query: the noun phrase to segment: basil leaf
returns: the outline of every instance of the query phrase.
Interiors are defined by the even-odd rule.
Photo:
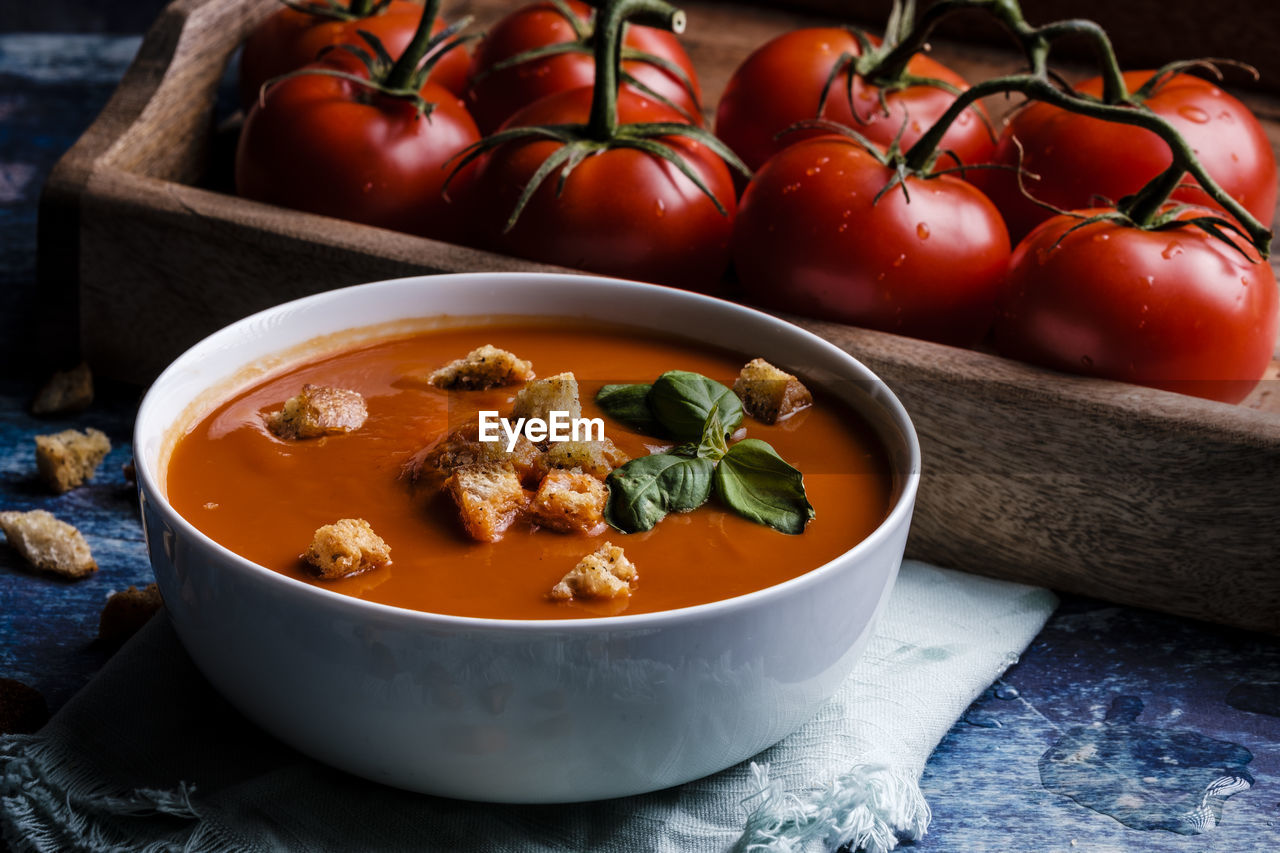
[[[720,418],[718,404],[712,409],[705,423],[701,440],[696,449],[696,456],[714,461],[722,460],[728,449],[726,438],[726,431]]]
[[[613,471],[608,477],[609,497],[605,509],[605,520],[618,530],[629,533],[652,529],[669,511],[681,512],[695,509],[708,499],[712,486],[714,463],[703,458],[688,458],[666,454],[654,454],[634,459]]]
[[[758,439],[745,439],[732,446],[718,464],[714,476],[716,492],[720,500],[737,513],[749,519],[769,526],[788,534],[800,534],[816,513],[805,495],[802,472],[784,461],[769,444]]]
[[[743,416],[741,402],[733,391],[722,384],[700,374],[686,371],[667,371],[655,381],[649,393],[647,402],[654,416],[677,440],[696,441],[701,439],[706,421],[713,407],[719,406],[720,417],[727,432],[731,432],[741,424]]]
[[[647,400],[652,385],[642,384],[612,384],[603,386],[597,393],[595,401],[606,414],[640,433],[655,436],[663,436],[664,430],[650,409]]]

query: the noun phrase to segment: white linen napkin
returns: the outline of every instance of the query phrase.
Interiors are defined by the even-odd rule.
[[[924,834],[930,817],[917,783],[929,754],[971,702],[1018,657],[1057,605],[1047,590],[967,575],[907,560],[873,639],[844,686],[810,723],[753,759],[710,777],[653,794],[595,803],[560,806],[513,806],[469,803],[407,793],[360,780],[310,761],[258,731],[215,694],[184,653],[166,618],[154,618],[39,734],[0,738],[0,834],[15,851],[265,851],[270,850],[565,851],[708,853],[730,851],[823,851],[849,844],[877,853]]]

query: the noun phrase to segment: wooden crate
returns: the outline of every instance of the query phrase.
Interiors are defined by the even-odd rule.
[[[926,466],[909,552],[941,564],[1251,628],[1280,632],[1280,403],[1274,371],[1245,405],[1231,406],[1111,382],[1067,377],[983,354],[830,323],[800,320],[876,369],[900,395],[919,426]],[[212,123],[214,95],[229,58],[248,30],[277,6],[277,0],[178,0],[163,12],[106,110],[52,172],[40,208],[41,279],[78,305],[81,348],[100,373],[146,381],[190,343],[227,322],[272,304],[332,287],[416,273],[552,268],[493,254],[237,199],[199,185],[217,164]],[[732,69],[764,39],[808,20],[790,11],[701,1],[687,4],[690,22],[686,41],[712,105]],[[989,49],[939,45],[936,54],[972,79],[1009,66],[1012,58]],[[449,11],[490,21],[515,5],[497,0],[475,0]],[[1251,102],[1264,116],[1275,116],[1274,104],[1256,96]]]

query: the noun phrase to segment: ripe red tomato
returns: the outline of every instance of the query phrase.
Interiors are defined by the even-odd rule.
[[[1017,112],[1003,131],[994,160],[1011,166],[1018,162],[1018,151],[1012,137],[1016,136],[1023,149],[1022,167],[1040,178],[1024,177],[1025,188],[1035,197],[1065,211],[1092,206],[1098,198],[1115,202],[1136,191],[1173,161],[1167,145],[1156,134],[1137,127],[1102,121],[1036,102]],[[1211,82],[1186,74],[1176,74],[1144,101],[1146,108],[1168,120],[1185,137],[1212,178],[1266,226],[1271,224],[1277,199],[1277,166],[1264,130],[1246,106]],[[1012,238],[1016,241],[1054,214],[1023,196],[1011,172],[987,169],[971,178],[986,191],[1005,216]],[[1173,200],[1218,207],[1203,190],[1193,185],[1174,192]],[[1142,86],[1155,71],[1128,71],[1123,77],[1131,92]],[[1103,88],[1099,77],[1077,87],[1082,92],[1099,97]]]
[[[682,156],[727,211],[722,215],[711,200],[672,164],[651,154],[627,148],[611,148],[586,157],[565,180],[562,192],[557,193],[558,169],[535,191],[513,228],[503,234],[504,225],[533,174],[562,144],[554,140],[528,138],[505,143],[482,158],[473,194],[486,202],[477,212],[479,237],[488,248],[529,259],[612,275],[706,291],[718,288],[728,263],[728,246],[736,203],[733,184],[724,162],[704,145],[678,135],[659,138]],[[503,128],[588,122],[592,90],[588,87],[550,95],[515,114]],[[677,112],[622,87],[617,95],[619,124],[680,121]]]
[[[468,169],[454,178],[447,197],[441,191],[450,171],[445,162],[479,139],[479,132],[460,99],[429,80],[420,90],[421,97],[435,106],[423,115],[411,101],[376,93],[350,81],[315,73],[289,78],[267,88],[263,102],[255,104],[247,117],[239,141],[236,160],[236,188],[241,196],[273,204],[440,239],[455,240],[465,237],[460,199],[466,194],[474,172]],[[347,53],[335,53],[308,68],[334,68],[367,78],[367,69]]]
[[[795,144],[776,154],[756,173],[742,197],[733,235],[732,257],[747,298],[771,308],[954,344],[972,344],[982,337],[994,317],[996,296],[1011,252],[1007,235],[997,209],[972,185],[951,175],[906,179],[909,202],[899,185],[875,199],[895,174],[856,142],[842,136],[825,136]]]
[[[239,90],[242,104],[247,107],[257,100],[263,83],[315,61],[323,49],[345,44],[369,48],[357,33],[362,30],[372,33],[380,40],[393,59],[398,58],[412,38],[423,13],[423,5],[407,0],[393,0],[384,10],[368,17],[340,20],[284,6],[260,23],[246,39],[241,56]],[[464,93],[469,60],[465,52],[459,49],[441,57],[429,79],[459,96]],[[301,5],[327,9],[322,0],[304,0]],[[447,24],[439,20],[432,30],[439,33]],[[348,7],[356,7],[356,0],[350,0]]]
[[[1058,215],[1036,228],[1014,251],[995,326],[995,344],[1004,355],[1069,372],[1121,380],[1228,402],[1240,402],[1255,386],[1270,361],[1277,336],[1277,289],[1273,271],[1241,237],[1231,238],[1249,257],[1193,226],[1155,232],[1109,222],[1097,222],[1069,231],[1080,219]],[[1215,214],[1207,209],[1188,209],[1179,218]]]
[[[548,95],[593,84],[595,64],[591,52],[561,54],[490,72],[496,64],[531,49],[574,41],[577,36],[571,23],[549,2],[537,2],[518,9],[491,27],[472,57],[467,104],[482,131],[489,134],[520,109]],[[623,61],[622,69],[700,121],[700,91],[694,67],[674,33],[647,26],[626,25],[623,47],[653,54],[681,68],[693,86],[695,99],[677,76],[648,62]],[[577,0],[568,0],[567,4],[583,23],[592,21],[593,9]]]
[[[820,131],[800,131],[774,137],[797,122],[817,118],[821,95],[838,58],[844,53],[860,54],[858,42],[848,30],[839,28],[812,28],[785,33],[755,50],[731,76],[717,109],[716,132],[750,168],[757,169],[781,148],[824,133]],[[879,103],[879,89],[858,77],[854,80],[854,95],[857,117],[850,110],[844,74],[834,81],[821,117],[853,128],[873,142],[887,147],[905,124],[900,143],[905,151],[954,102],[954,96],[943,88],[919,84],[886,95],[887,116]],[[994,147],[993,134],[978,107],[963,112],[944,136],[940,149],[952,151],[965,165],[988,161]],[[942,80],[962,90],[969,88],[964,78],[927,56],[916,55],[906,69],[912,75]]]

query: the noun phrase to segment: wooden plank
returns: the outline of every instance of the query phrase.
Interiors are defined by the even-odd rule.
[[[1274,536],[1280,456],[1280,395],[1266,382],[1245,406],[1232,407],[1142,388],[1060,375],[995,357],[818,321],[802,321],[880,371],[912,411],[925,449],[927,466],[910,551],[936,562],[1248,627],[1280,632],[1280,541]],[[45,275],[79,290],[82,346],[99,372],[146,380],[196,338],[238,317],[277,302],[341,285],[421,272],[552,269],[507,257],[249,202],[193,185],[211,164],[211,103],[226,60],[248,27],[273,8],[277,0],[177,0],[157,22],[112,103],[52,175],[42,203],[41,248]],[[687,44],[712,105],[734,67],[759,43],[802,20],[781,10],[703,1],[691,4]],[[1007,53],[940,43],[934,53],[966,75],[984,76],[1016,63]],[[470,0],[461,6],[484,24],[511,9],[504,0]],[[1264,95],[1248,99],[1264,113],[1280,114]]]

